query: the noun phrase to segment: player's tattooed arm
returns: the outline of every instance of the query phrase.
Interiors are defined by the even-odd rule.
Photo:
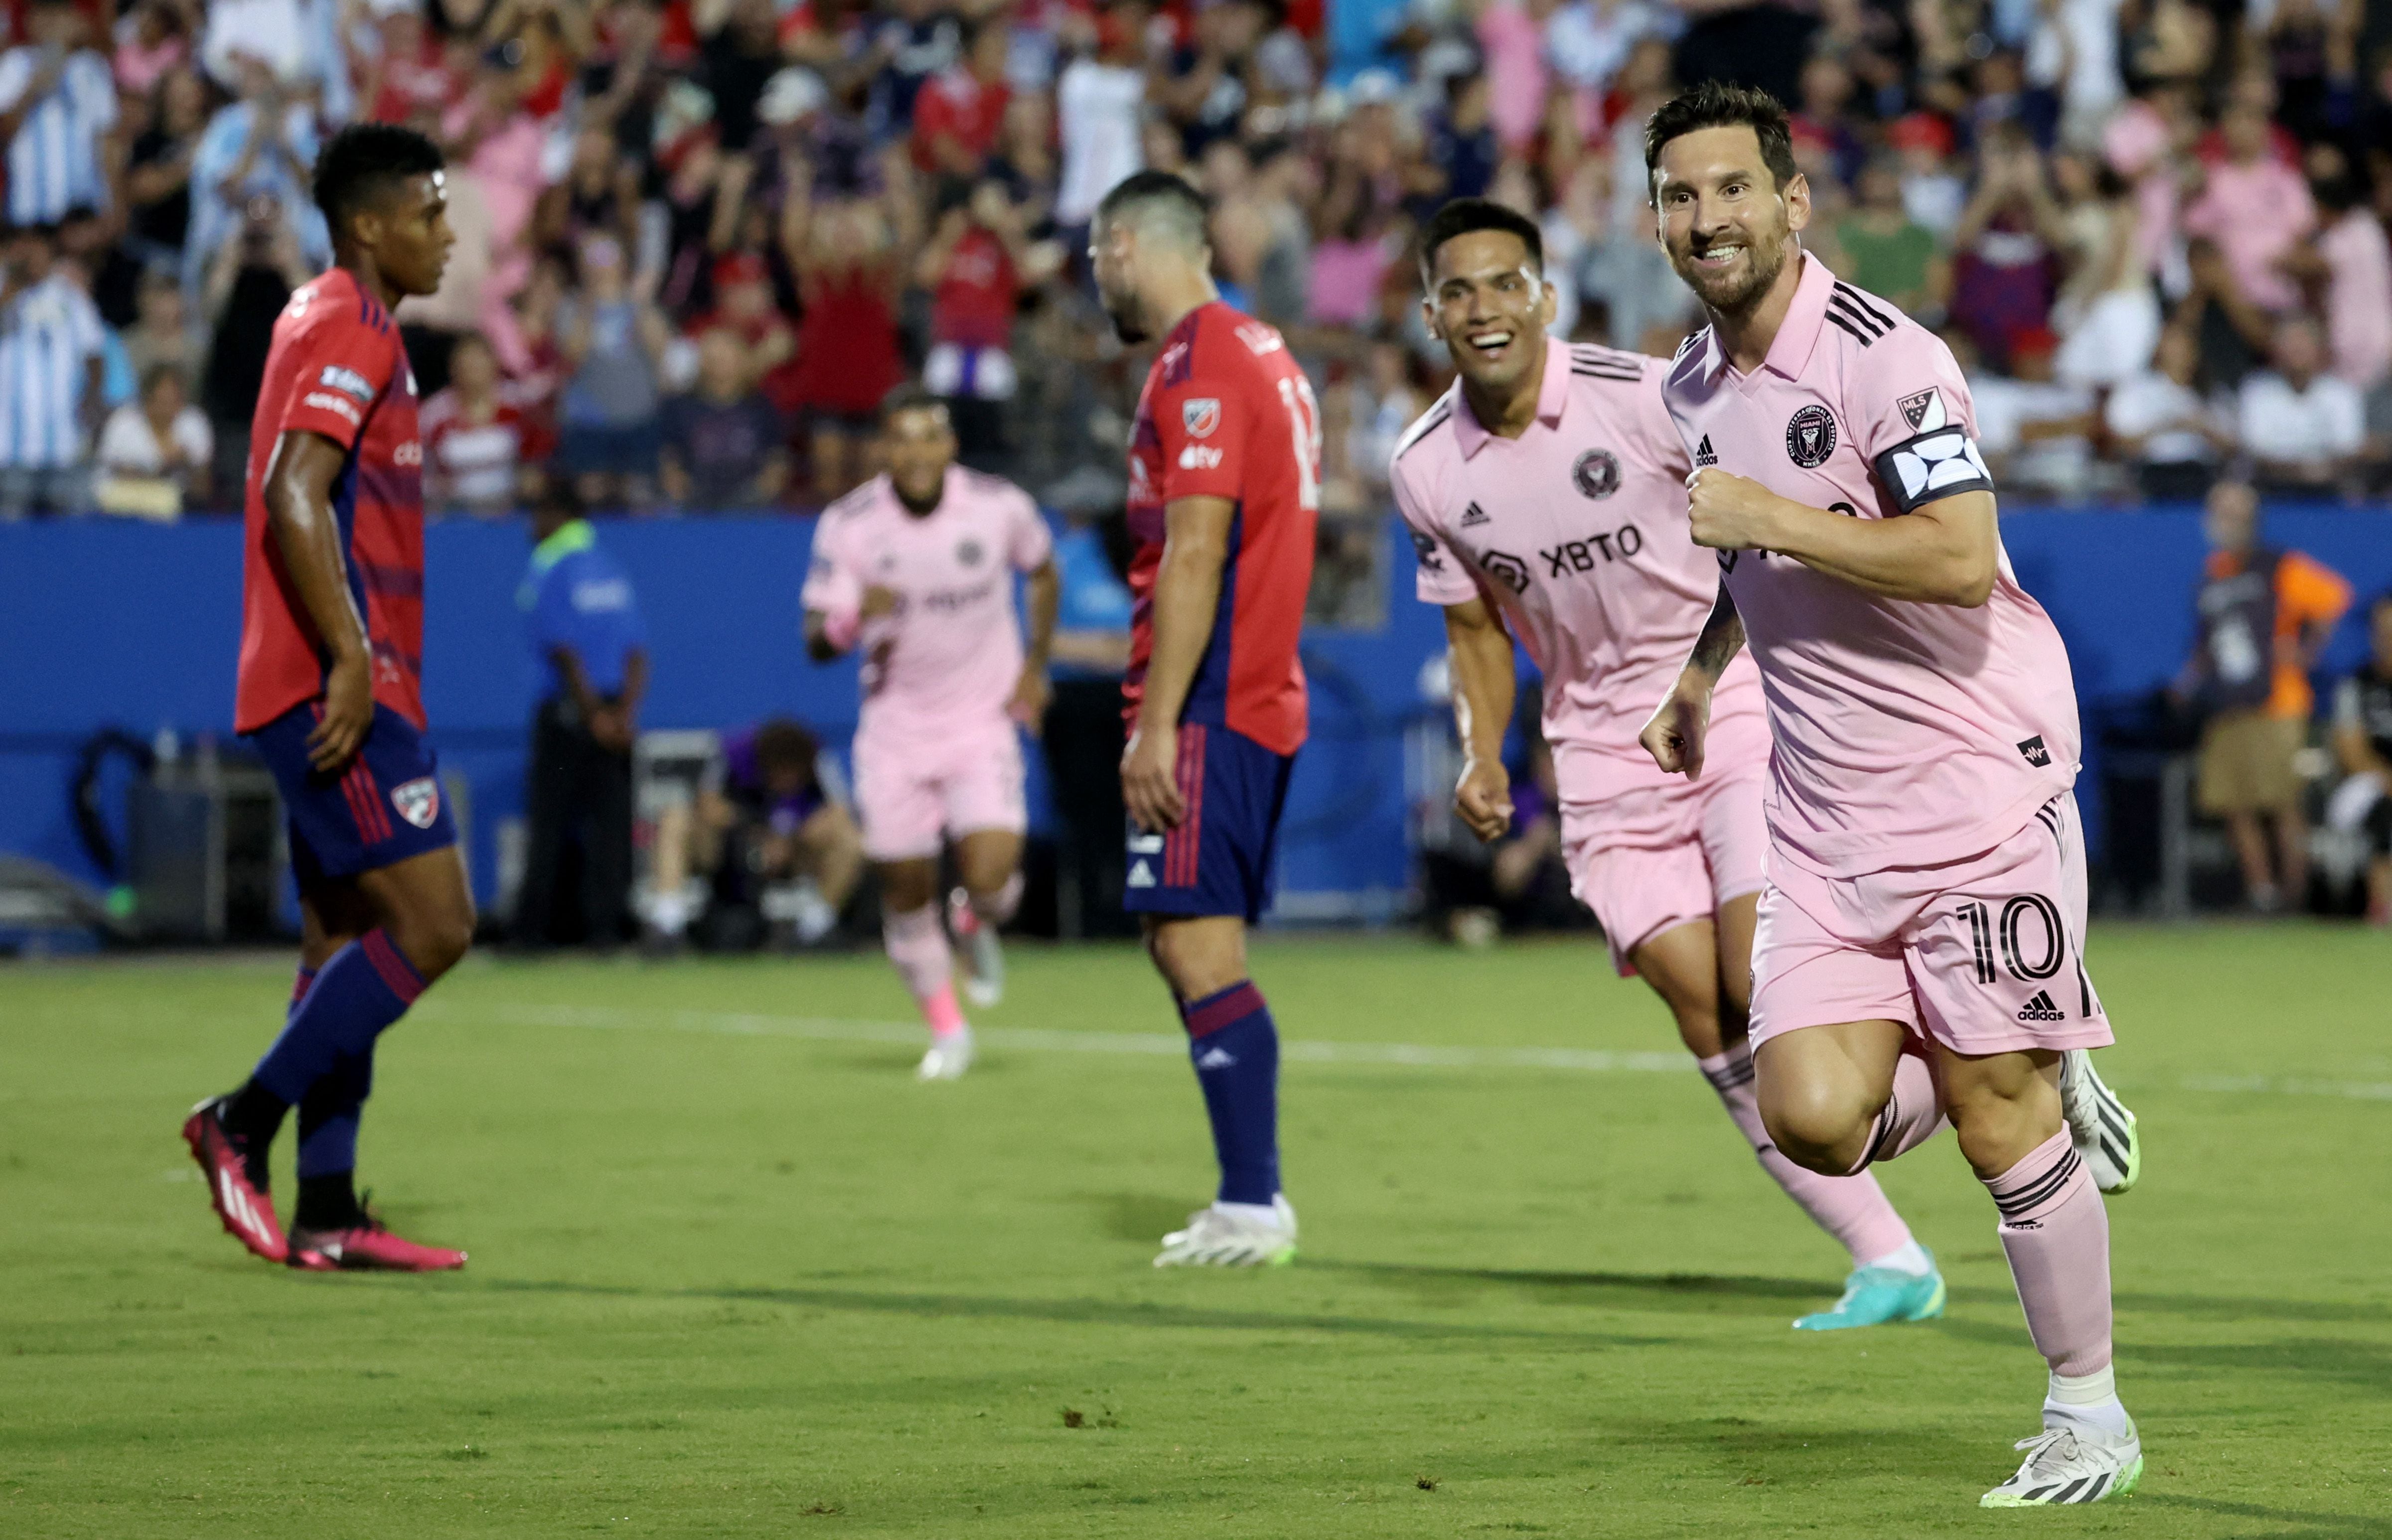
[[[1813,508],[1777,495],[1761,484],[1711,467],[1696,471],[1689,485],[1689,521],[1695,543],[1718,550],[1762,549],[1789,557],[1813,569],[1885,598],[1976,608],[1990,598],[1999,557],[1994,494],[1975,489],[1925,502],[1903,517],[1862,520],[1837,510]]]
[[[1060,573],[1051,555],[1029,576],[1027,586],[1029,622],[1023,666],[1008,706],[1008,714],[1035,734],[1052,695],[1049,665],[1060,608]]]
[[[1481,842],[1492,842],[1509,832],[1514,810],[1502,753],[1503,737],[1512,716],[1516,685],[1512,641],[1483,598],[1443,607],[1448,639],[1453,709],[1465,757],[1455,792],[1455,811]]]
[[[1225,497],[1193,496],[1174,498],[1165,506],[1165,542],[1152,598],[1152,643],[1139,711],[1121,764],[1125,808],[1143,829],[1158,834],[1177,826],[1187,812],[1176,776],[1178,718],[1212,634],[1236,503]]]
[[[332,505],[332,488],[347,459],[347,451],[322,434],[293,429],[279,435],[265,474],[263,495],[270,532],[283,565],[332,663],[327,672],[322,716],[307,740],[312,764],[326,774],[345,766],[362,743],[373,720],[372,660],[366,625],[352,593],[337,515]]]
[[[1675,684],[1640,731],[1639,741],[1663,771],[1697,779],[1702,766],[1711,695],[1718,679],[1746,642],[1744,625],[1723,580],[1712,609]]]

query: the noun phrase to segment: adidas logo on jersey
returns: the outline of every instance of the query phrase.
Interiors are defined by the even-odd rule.
[[[1133,888],[1150,888],[1156,886],[1156,880],[1146,860],[1141,859],[1133,865],[1126,879],[1126,886]]]
[[[1706,434],[1700,439],[1694,457],[1694,462],[1696,467],[1715,466],[1718,462],[1718,459],[1712,448],[1709,436]]]
[[[2017,1015],[2017,1019],[2025,1022],[2058,1022],[2066,1019],[2064,1013],[2059,1009],[2047,990],[2038,990]]]
[[[1459,526],[1465,528],[1485,524],[1491,522],[1490,518],[1477,503],[1472,502],[1465,510],[1459,522]]]
[[[1233,1068],[1239,1061],[1223,1047],[1214,1046],[1195,1060],[1195,1067],[1201,1070],[1209,1070]]]

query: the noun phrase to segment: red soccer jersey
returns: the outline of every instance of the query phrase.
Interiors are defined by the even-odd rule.
[[[373,696],[421,729],[425,725],[420,692],[423,567],[422,462],[417,395],[397,328],[380,302],[363,291],[351,273],[336,267],[299,289],[276,322],[253,425],[247,476],[243,632],[238,675],[236,729],[247,733],[323,693],[327,661],[318,636],[271,534],[263,496],[265,472],[280,434],[306,430],[332,440],[349,456],[332,490],[352,593],[365,620],[373,657]]]
[[[1128,576],[1134,601],[1132,654],[1124,686],[1126,712],[1134,725],[1152,646],[1152,601],[1165,536],[1165,504],[1176,498],[1202,496],[1231,499],[1236,504],[1211,639],[1179,719],[1228,727],[1280,754],[1294,754],[1306,735],[1307,697],[1297,647],[1314,560],[1321,445],[1319,408],[1309,383],[1276,330],[1216,301],[1198,307],[1176,325],[1150,370],[1138,408],[1129,456],[1128,526],[1138,544]]]

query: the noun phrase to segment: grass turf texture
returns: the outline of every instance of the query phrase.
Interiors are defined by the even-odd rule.
[[[236,1081],[279,1019],[288,971],[265,962],[73,965],[0,971],[9,1103],[0,1144],[8,1239],[0,1339],[0,1533],[11,1536],[668,1534],[1292,1536],[2077,1534],[2349,1537],[2392,1534],[2391,1086],[2385,1010],[2392,946],[2350,929],[2105,927],[2095,936],[2096,977],[2127,1039],[2104,1069],[2142,1115],[2149,1161],[2140,1189],[2112,1203],[2122,1384],[2151,1456],[2141,1493],[2121,1503],[2022,1516],[1974,1508],[2035,1422],[2043,1376],[2013,1300],[1987,1200],[1946,1137],[1881,1172],[1953,1284],[1944,1322],[1820,1337],[1788,1325],[1837,1292],[1843,1259],[1765,1180],[1694,1071],[1294,1061],[1284,1075],[1286,1173],[1306,1230],[1297,1265],[1257,1273],[1155,1272],[1154,1241],[1210,1192],[1202,1113],[1166,1006],[1132,950],[1015,951],[1010,999],[983,1023],[1067,1033],[1152,1033],[1160,1054],[998,1047],[959,1085],[913,1084],[911,1043],[787,1035],[786,1016],[903,1021],[904,998],[878,957],[674,964],[469,963],[384,1041],[361,1168],[397,1228],[474,1253],[453,1277],[299,1276],[248,1260],[211,1217],[176,1131],[190,1101]],[[1663,1011],[1588,944],[1526,944],[1472,956],[1403,941],[1264,941],[1254,966],[1291,1041],[1672,1050]]]

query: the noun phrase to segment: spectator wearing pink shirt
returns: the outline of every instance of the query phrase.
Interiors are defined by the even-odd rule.
[[[1553,0],[1494,0],[1476,16],[1476,33],[1484,56],[1484,77],[1488,89],[1490,117],[1498,137],[1506,149],[1517,151],[1532,141],[1541,123],[1547,97],[1548,73],[1543,52],[1546,22],[1555,8]]]
[[[2222,125],[2229,159],[2207,169],[2205,188],[2184,214],[2183,227],[2189,233],[2215,239],[2244,296],[2270,313],[2282,313],[2299,305],[2299,288],[2282,266],[2283,259],[2312,233],[2318,217],[2308,185],[2297,171],[2273,157],[2268,118],[2250,104],[2237,104],[2227,110]]]
[[[2323,226],[2314,241],[2294,248],[2289,262],[2295,277],[2320,285],[2332,373],[2365,393],[2392,376],[2392,246],[2377,215],[2363,202],[2360,189],[2342,168],[2339,151],[2322,146],[2315,153],[2330,172],[2311,185],[2320,210]]]

